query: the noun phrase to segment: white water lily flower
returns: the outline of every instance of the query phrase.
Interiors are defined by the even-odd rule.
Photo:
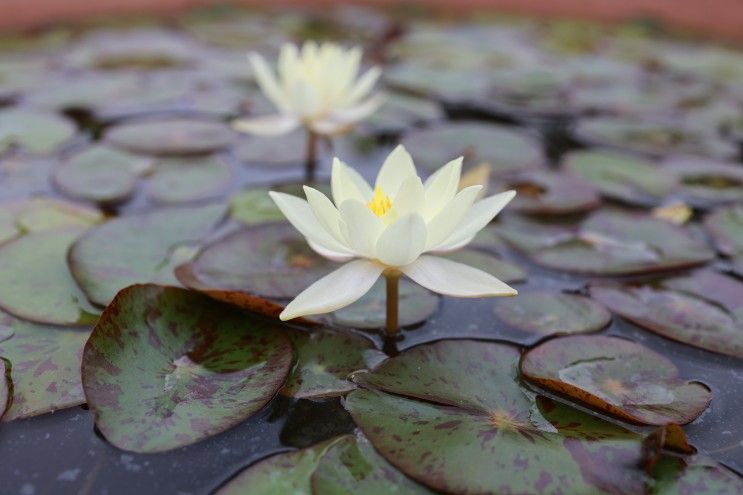
[[[233,125],[237,130],[260,135],[278,135],[292,131],[301,125],[318,134],[329,135],[343,132],[375,111],[385,101],[381,93],[367,97],[382,73],[378,67],[373,67],[358,78],[362,54],[359,48],[346,49],[334,43],[305,42],[301,49],[292,44],[286,44],[281,48],[276,75],[261,56],[255,53],[248,55],[255,77],[263,93],[278,108],[279,114],[235,121]]]
[[[518,292],[491,275],[473,267],[425,253],[445,252],[466,246],[515,195],[515,191],[505,192],[476,201],[476,197],[482,186],[469,186],[458,192],[462,158],[451,161],[424,182],[418,177],[412,158],[403,146],[397,146],[387,158],[379,172],[373,189],[357,172],[336,158],[333,163],[331,185],[333,201],[315,189],[305,186],[306,200],[284,193],[270,192],[271,197],[287,218],[307,240],[316,252],[332,260],[349,262],[314,283],[294,299],[279,316],[283,320],[335,311],[354,302],[364,295],[385,270],[396,269],[424,287],[441,294],[462,297],[511,296]]]

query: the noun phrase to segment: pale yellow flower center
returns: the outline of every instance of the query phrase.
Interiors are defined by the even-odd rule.
[[[385,215],[392,207],[392,202],[389,196],[386,195],[380,186],[376,186],[374,191],[374,195],[367,205],[368,207],[376,216],[381,217]]]

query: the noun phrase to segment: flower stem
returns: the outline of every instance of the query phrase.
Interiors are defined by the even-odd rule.
[[[310,184],[314,184],[315,180],[315,175],[317,160],[317,153],[318,135],[310,129],[307,129],[307,150],[305,165],[305,183]]]
[[[399,281],[401,274],[397,269],[387,269],[384,273],[386,284],[386,332],[388,337],[395,337],[398,331],[398,327]]]

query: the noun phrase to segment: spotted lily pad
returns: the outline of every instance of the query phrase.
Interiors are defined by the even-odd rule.
[[[385,354],[377,350],[371,341],[359,335],[348,332],[339,332],[323,329],[309,332],[297,331],[287,333],[297,354],[297,363],[281,392],[282,395],[298,398],[317,398],[339,396],[357,387],[346,378],[353,372],[369,368],[386,358]]]
[[[541,397],[537,398],[523,387],[518,376],[519,349],[508,345],[465,340],[449,340],[415,347],[385,361],[372,371],[355,375],[354,381],[370,389],[357,389],[346,397],[345,406],[377,451],[393,465],[415,480],[438,490],[457,493],[550,493],[593,494],[599,492],[642,493],[643,476],[637,467],[641,454],[641,437],[610,423]]]
[[[575,151],[568,154],[564,159],[564,165],[567,171],[594,185],[603,195],[609,198],[633,204],[643,205],[656,203],[671,193],[675,186],[675,179],[650,161],[637,156],[606,151]]]
[[[65,325],[85,325],[93,323],[97,318],[98,310],[92,306],[73,278],[68,267],[66,257],[68,249],[83,231],[76,228],[57,230],[51,230],[28,234],[10,241],[0,246],[0,307],[13,315],[41,323]]]
[[[229,146],[232,141],[232,134],[229,128],[221,122],[209,120],[167,119],[169,120],[152,120],[136,121],[115,126],[106,133],[105,139],[108,144],[128,151],[153,155],[186,155],[205,154],[221,150]]]
[[[591,295],[616,313],[639,325],[665,337],[707,350],[743,358],[743,283],[733,278],[712,271],[702,270],[687,276],[670,278],[655,284],[597,285],[591,287]]]
[[[18,109],[0,110],[0,154],[15,144],[31,152],[41,154],[49,153],[75,135],[75,126],[68,120],[60,116],[35,110]]]
[[[510,208],[523,213],[538,215],[554,215],[584,213],[597,207],[601,201],[593,186],[581,180],[566,175],[541,171],[543,172],[525,172],[506,179],[496,181],[500,189],[507,190],[514,189],[518,192]]]
[[[178,246],[199,240],[209,232],[223,217],[226,209],[224,205],[217,204],[197,207],[160,209],[152,212],[113,219],[90,230],[71,246],[68,258],[73,275],[90,299],[97,304],[106,305],[112,300],[117,291],[131,284],[155,281],[170,284],[176,284],[169,261]]]
[[[592,214],[576,228],[541,224],[518,219],[507,220],[499,229],[500,234],[509,242],[532,257],[537,263],[554,269],[594,275],[621,275],[652,272],[699,265],[712,259],[714,255],[704,241],[687,229],[653,217],[613,210],[601,210]]]
[[[90,337],[83,354],[82,373],[84,390],[99,429],[108,440],[119,448],[139,452],[158,452],[194,443],[232,427],[262,408],[282,386],[290,370],[293,358],[290,344],[277,325],[253,318],[237,309],[217,302],[203,295],[177,288],[152,285],[135,285],[121,291],[104,312]]]
[[[570,294],[545,292],[522,294],[510,301],[496,301],[495,315],[501,320],[511,326],[528,333],[543,336],[559,334],[570,334],[590,332],[599,330],[605,327],[611,321],[611,315],[604,307],[589,298]]]
[[[623,339],[607,336],[571,336],[548,341],[526,353],[521,362],[521,371],[530,380],[552,391],[560,393],[627,421],[644,424],[661,425],[669,423],[686,424],[697,418],[708,406],[712,398],[708,388],[697,382],[687,382],[680,378],[678,369],[671,361],[643,346]]]
[[[743,198],[743,169],[739,166],[732,163],[722,162],[690,157],[672,157],[665,161],[662,170],[666,173],[677,178],[679,185],[679,193],[684,200],[690,204],[703,208],[707,208],[723,204],[738,202]]]
[[[404,136],[402,142],[411,154],[417,164],[431,171],[439,169],[445,162],[464,155],[466,166],[486,162],[491,163],[493,175],[530,169],[539,168],[546,162],[540,142],[528,134],[500,125],[463,121],[459,121],[411,131]]]
[[[154,167],[154,172],[150,178],[148,189],[150,197],[158,203],[172,204],[203,200],[218,197],[227,189],[232,178],[232,173],[228,163],[219,157],[179,159],[174,158],[159,160]]]
[[[704,227],[711,236],[718,251],[726,255],[731,256],[739,255],[743,254],[743,206],[733,206],[725,208],[720,208],[707,216],[704,221]]]
[[[670,456],[663,456],[655,465],[652,471],[655,482],[648,494],[653,495],[675,495],[679,494],[710,495],[735,495],[743,492],[743,481],[740,476],[717,464],[710,459],[700,456],[685,458]]]
[[[83,348],[90,331],[63,329],[55,327],[35,324],[13,318],[8,315],[0,315],[0,321],[4,328],[11,332],[7,340],[0,339],[0,357],[11,363],[9,376],[12,383],[12,403],[1,420],[6,421],[34,416],[81,404],[85,402],[80,376],[80,366]]]

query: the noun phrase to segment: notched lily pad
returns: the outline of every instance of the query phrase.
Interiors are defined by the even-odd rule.
[[[495,181],[501,190],[515,189],[517,193],[511,208],[522,213],[536,215],[557,215],[583,213],[598,207],[601,201],[595,188],[586,182],[567,175],[543,171],[541,172],[526,172],[510,177]]]
[[[592,494],[600,492],[642,493],[643,476],[637,467],[641,456],[641,437],[617,426],[544,398],[537,398],[522,385],[518,376],[519,349],[507,345],[466,340],[449,340],[418,346],[385,361],[372,371],[354,374],[354,381],[370,389],[357,389],[346,397],[345,406],[377,451],[396,467],[412,478],[437,490],[458,493],[550,493]]]
[[[149,180],[148,188],[149,196],[156,202],[166,204],[173,204],[212,199],[221,195],[228,187],[232,178],[232,172],[228,163],[220,157],[213,156],[206,158],[193,158],[189,159],[179,158],[163,159],[158,161],[154,166],[154,171]]]
[[[728,256],[734,256],[743,254],[743,205],[738,205],[725,208],[719,208],[704,218],[704,226],[706,230],[710,235],[718,251]]]
[[[107,305],[119,290],[134,283],[157,282],[168,284],[178,283],[172,272],[173,267],[169,262],[174,256],[178,246],[199,240],[220,222],[226,211],[226,206],[219,204],[182,208],[165,208],[151,212],[113,219],[90,230],[74,243],[70,249],[68,258],[73,275],[90,299],[99,305]]]
[[[280,394],[296,398],[318,398],[340,396],[357,387],[346,378],[353,372],[370,368],[386,358],[385,354],[377,350],[371,341],[359,335],[348,332],[340,332],[324,329],[318,329],[310,332],[298,331],[289,332],[288,337],[292,341],[297,357],[297,363]]]
[[[78,228],[68,228],[59,230],[50,230],[27,234],[10,241],[0,246],[0,307],[13,315],[36,322],[71,326],[93,324],[100,310],[92,306],[70,273],[66,258],[68,249],[84,231]]]
[[[710,391],[707,387],[697,382],[687,382],[680,378],[678,369],[671,361],[643,346],[623,339],[607,336],[569,336],[548,341],[527,352],[521,362],[521,372],[530,380],[552,391],[564,394],[597,409],[633,423],[660,425],[671,423],[686,424],[697,418],[708,406],[712,398]]]
[[[203,295],[182,289],[152,285],[135,285],[122,290],[103,313],[87,344],[83,355],[82,374],[85,393],[99,429],[110,442],[122,449],[139,452],[158,452],[194,443],[232,427],[262,408],[282,386],[290,370],[293,358],[290,344],[277,325],[258,320],[237,309],[217,302]]]
[[[611,319],[610,313],[602,306],[589,298],[570,294],[544,292],[522,294],[510,301],[497,301],[494,309],[496,317],[511,326],[528,333],[543,336],[559,334],[571,334],[597,331],[608,325]]]
[[[33,153],[44,154],[49,153],[74,136],[75,132],[75,127],[73,123],[61,116],[36,110],[21,109],[20,108],[0,111],[0,154],[13,146],[18,146]]]
[[[0,337],[0,356],[10,363],[9,376],[12,387],[12,402],[1,420],[6,421],[30,417],[81,404],[85,402],[80,375],[80,366],[83,347],[89,335],[89,331],[64,329],[42,325],[16,319],[4,314],[0,314],[0,329],[9,330],[8,338],[4,340]]]
[[[590,287],[591,295],[619,315],[662,336],[711,351],[743,358],[743,284],[734,278],[704,269],[691,275],[671,278],[654,283],[618,285],[597,285]]]
[[[662,169],[665,173],[675,177],[679,183],[679,194],[688,203],[701,208],[706,208],[738,202],[743,198],[743,168],[736,164],[692,157],[672,157],[664,162]]]
[[[152,155],[194,155],[211,153],[227,148],[232,142],[233,136],[229,127],[220,122],[211,120],[179,119],[172,119],[135,121],[121,124],[110,129],[105,136],[105,141],[112,146],[133,152]]]

